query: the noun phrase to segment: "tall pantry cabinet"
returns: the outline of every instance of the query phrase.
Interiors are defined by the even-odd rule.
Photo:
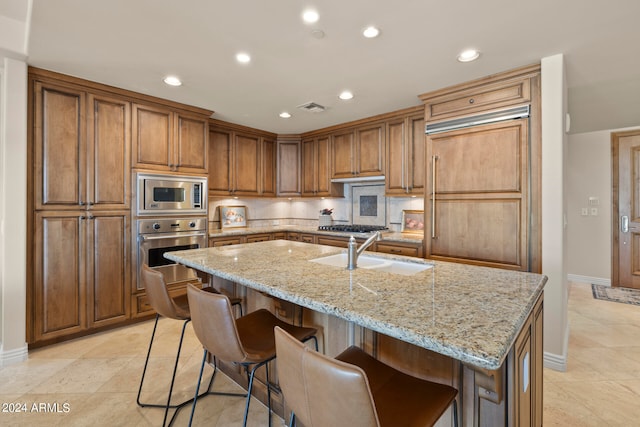
[[[428,184],[425,190],[425,254],[427,258],[469,263],[516,270],[540,272],[541,268],[540,251],[540,149],[540,67],[536,65],[515,70],[419,96],[425,104],[425,121],[427,134],[425,166]]]
[[[98,327],[121,322],[130,316],[130,222],[130,103],[122,98],[58,80],[47,72],[31,69],[29,75],[29,153],[33,167],[29,188],[32,217],[29,234],[34,237],[30,242],[31,263],[28,298],[28,339],[30,343],[53,339]]]

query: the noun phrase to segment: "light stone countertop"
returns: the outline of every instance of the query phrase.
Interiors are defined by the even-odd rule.
[[[535,303],[543,291],[547,278],[543,275],[391,255],[366,252],[371,256],[432,264],[434,268],[409,276],[359,268],[351,272],[345,268],[322,265],[308,260],[346,251],[340,248],[282,240],[269,241],[212,248],[196,249],[166,253],[165,257],[188,266],[229,280],[316,311],[333,315],[364,327],[442,354],[471,365],[491,370],[501,366]]]
[[[319,231],[317,227],[292,225],[277,225],[279,226],[263,227],[231,228],[229,229],[215,229],[209,231],[209,237],[219,237],[256,234],[279,232],[287,231],[329,236],[348,237],[352,235],[358,239],[367,239],[372,233],[335,232],[337,231]],[[420,243],[423,239],[423,234],[411,234],[389,231],[382,231],[382,240],[390,241],[416,243]]]

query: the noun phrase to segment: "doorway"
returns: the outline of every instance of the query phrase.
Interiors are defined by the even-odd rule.
[[[612,216],[612,286],[640,289],[640,130],[613,133],[611,138],[613,175],[612,180],[613,211]]]

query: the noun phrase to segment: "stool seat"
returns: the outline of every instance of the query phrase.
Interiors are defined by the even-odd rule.
[[[286,402],[292,409],[290,426],[294,425],[296,419],[300,418],[306,427],[402,427],[433,426],[451,405],[455,424],[457,427],[457,390],[453,387],[420,379],[403,373],[383,363],[356,347],[350,347],[334,359],[309,349],[283,330],[276,327],[275,332],[280,384]]]
[[[337,356],[336,359],[359,367],[366,373],[379,420],[380,426],[407,426],[411,425],[428,426],[434,425],[456,398],[457,390],[450,386],[423,380],[403,373],[379,361],[356,346],[349,348]]]
[[[173,423],[178,410],[194,399],[190,399],[177,403],[171,403],[173,389],[186,326],[191,321],[191,317],[188,298],[186,294],[174,297],[169,294],[163,273],[150,267],[146,264],[141,265],[141,279],[147,294],[150,306],[156,311],[155,321],[145,361],[136,401],[140,407],[155,407],[164,408],[163,427],[166,423],[169,409],[174,407],[176,410],[170,420],[169,425]],[[168,395],[167,404],[150,403],[141,401],[141,395],[157,327],[160,316],[170,319],[179,320],[183,322]],[[230,303],[239,307],[242,316],[241,298],[230,298]],[[202,289],[206,293],[220,294],[215,288],[207,287]],[[210,386],[213,380],[213,376],[210,381]]]
[[[203,291],[192,285],[188,285],[187,290],[194,331],[204,348],[203,356],[189,423],[191,427],[197,402],[200,397],[197,393],[199,389],[205,363],[208,354],[212,355],[215,363],[216,358],[241,365],[246,369],[248,380],[243,426],[247,425],[249,407],[251,400],[251,393],[256,370],[261,367],[265,366],[267,393],[267,403],[269,415],[268,424],[271,427],[271,389],[268,363],[276,357],[276,348],[274,332],[275,328],[288,331],[293,339],[305,340],[315,339],[317,349],[316,329],[292,325],[281,320],[266,309],[257,310],[237,319],[232,316],[230,300],[227,296]]]

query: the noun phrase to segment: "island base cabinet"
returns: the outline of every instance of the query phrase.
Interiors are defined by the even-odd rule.
[[[529,426],[542,427],[542,379],[543,359],[542,338],[543,316],[543,295],[539,298],[502,366],[496,370],[483,369],[359,326],[334,316],[310,310],[217,277],[212,277],[211,282],[217,288],[228,294],[243,297],[243,311],[247,313],[264,307],[283,320],[294,324],[317,328],[319,351],[333,358],[352,344],[358,346],[370,354],[393,367],[416,377],[453,386],[460,391],[457,399],[459,424],[464,427]],[[218,367],[232,379],[246,389],[247,377],[244,371],[236,364],[218,361]],[[279,391],[272,392],[272,409],[288,423],[290,411],[285,398]],[[265,370],[259,369],[254,384],[254,396],[266,404],[267,395]],[[437,427],[454,427],[453,409],[449,409],[436,423]],[[277,360],[269,364],[270,380],[273,384],[278,384],[278,369]]]
[[[542,427],[543,399],[542,401],[543,383],[543,297],[541,296],[518,336],[503,366],[498,370],[490,371],[468,366],[464,366],[464,399],[465,404],[464,425],[478,427],[510,426],[519,427]]]

